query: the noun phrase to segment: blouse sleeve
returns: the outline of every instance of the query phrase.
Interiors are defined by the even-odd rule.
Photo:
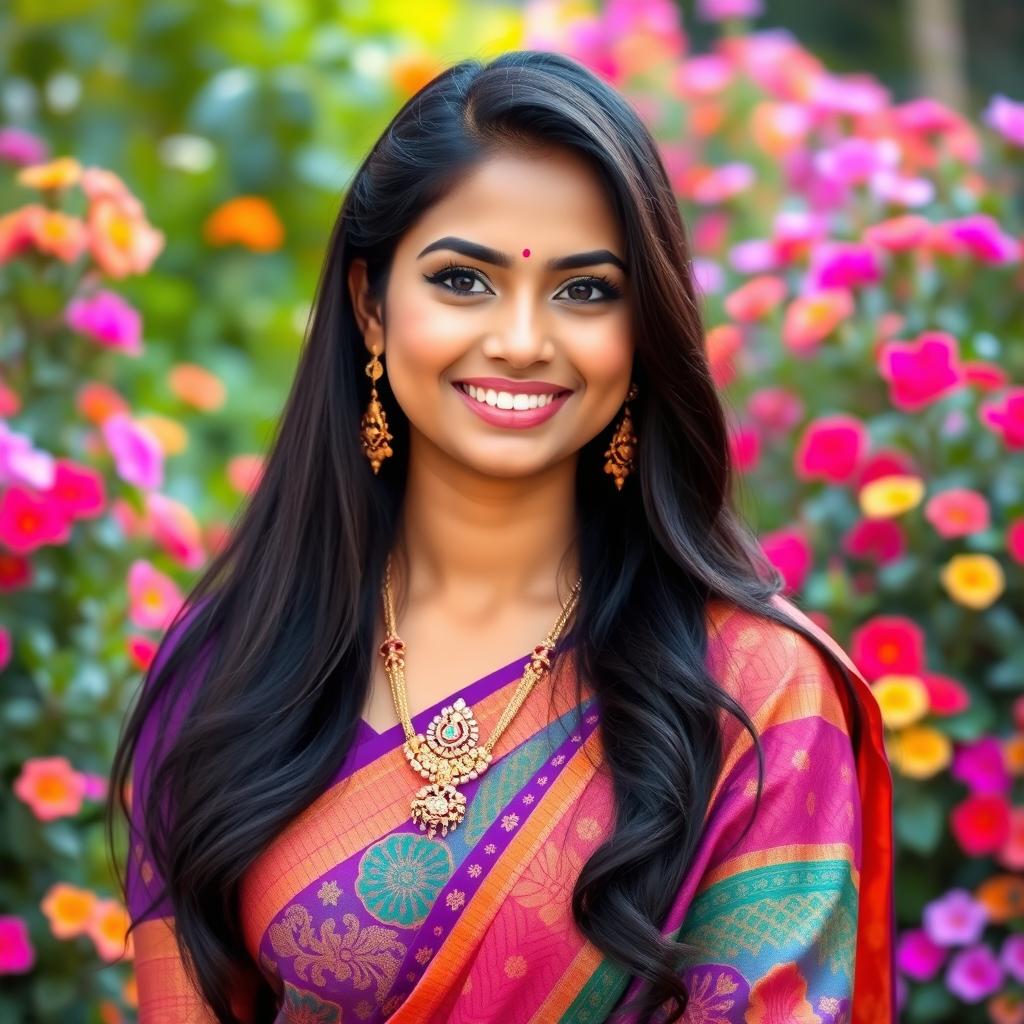
[[[761,703],[748,707],[764,751],[764,783],[759,806],[751,825],[758,782],[758,758],[749,731],[740,731],[729,746],[706,819],[692,897],[676,937],[691,946],[684,977],[691,1000],[687,1019],[744,1023],[782,1021],[804,1024],[850,1024],[857,1021],[891,1023],[881,992],[876,1006],[868,1006],[859,984],[857,1013],[853,1009],[862,847],[862,802],[845,701],[826,661],[807,640],[789,641],[785,660],[774,663],[775,683]],[[755,654],[759,672],[781,652],[761,650]]]
[[[165,750],[169,739],[178,729],[197,688],[195,680],[183,688],[181,703],[170,709],[160,699],[155,703],[142,726],[132,765],[130,834],[126,874],[127,909],[133,925],[133,961],[137,991],[139,1024],[216,1024],[217,1018],[213,1010],[189,981],[176,939],[173,909],[148,847],[143,826],[151,807],[149,787],[159,750]],[[233,1006],[240,1022],[253,1022],[252,1000],[258,980],[254,964],[239,967],[238,985],[233,997]],[[145,687],[165,662],[185,622],[195,612],[190,612],[172,631],[145,678]]]

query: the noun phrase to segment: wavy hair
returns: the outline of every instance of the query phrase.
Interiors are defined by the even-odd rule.
[[[678,1021],[688,1001],[680,970],[689,947],[662,934],[660,927],[695,850],[722,755],[720,712],[735,715],[754,738],[759,762],[758,807],[765,764],[756,729],[744,711],[712,678],[705,663],[707,602],[717,598],[798,631],[833,661],[825,646],[771,601],[783,584],[735,508],[725,409],[709,371],[686,231],[655,142],[625,97],[575,60],[557,53],[525,50],[453,64],[411,97],[395,115],[354,175],[331,233],[297,370],[258,484],[237,517],[228,541],[195,582],[186,607],[165,637],[117,744],[107,809],[109,843],[143,722],[155,709],[184,699],[186,681],[202,670],[202,685],[153,773],[144,831],[176,916],[178,939],[190,975],[222,1023],[235,1021],[230,1004],[232,971],[248,957],[239,925],[238,880],[269,843],[328,785],[353,742],[370,687],[374,632],[385,561],[397,535],[407,470],[408,424],[383,376],[377,386],[395,437],[395,454],[374,477],[360,448],[358,428],[365,401],[365,350],[346,288],[350,262],[365,257],[372,294],[383,301],[395,245],[416,219],[487,156],[524,143],[568,147],[590,161],[605,185],[626,239],[634,302],[634,423],[639,439],[633,476],[617,494],[601,469],[614,422],[579,450],[576,481],[579,568],[585,582],[571,627],[579,670],[598,698],[617,808],[613,832],[584,864],[571,897],[577,927],[607,957],[644,982],[630,1009],[647,1023],[660,1006]],[[269,985],[258,1011],[273,1019]]]

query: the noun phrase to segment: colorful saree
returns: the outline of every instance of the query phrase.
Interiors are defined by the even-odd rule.
[[[251,962],[241,968],[235,1005],[241,1019],[251,1020],[251,990],[260,977],[277,993],[277,1023],[332,1022],[598,1024],[640,987],[579,933],[568,902],[579,869],[615,824],[611,780],[602,756],[599,710],[590,692],[575,706],[571,657],[557,662],[546,693],[535,688],[495,749],[495,760],[484,775],[461,787],[468,800],[467,817],[453,833],[430,840],[409,820],[411,795],[421,783],[403,758],[401,726],[377,735],[364,721],[358,741],[330,785],[262,854],[242,880],[239,911]],[[878,711],[867,685],[839,645],[789,602],[778,596],[775,602],[819,636],[854,675],[858,691],[851,701],[833,663],[795,632],[719,604],[709,606],[708,664],[720,684],[745,708],[757,727],[765,753],[765,785],[756,821],[737,844],[753,807],[758,765],[751,737],[731,715],[723,715],[725,754],[694,861],[678,889],[662,931],[695,947],[683,975],[691,997],[684,1021],[699,1024],[894,1024],[891,786]],[[213,1021],[213,1014],[187,983],[175,943],[171,908],[165,903],[152,910],[133,933],[140,1023]],[[417,730],[460,694],[474,708],[483,737],[489,735],[529,659],[525,654],[413,718]],[[135,843],[129,858],[129,909],[135,921],[157,882],[143,846]],[[141,821],[145,793],[133,785],[133,815]],[[862,716],[861,743],[853,746],[850,727],[854,713]],[[146,756],[146,739],[137,754],[136,772]]]

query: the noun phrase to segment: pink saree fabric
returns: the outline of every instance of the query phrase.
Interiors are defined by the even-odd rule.
[[[429,840],[409,819],[411,795],[421,783],[403,758],[400,726],[378,735],[367,724],[329,787],[266,848],[242,880],[239,911],[251,962],[239,966],[236,1011],[251,1022],[251,992],[260,975],[277,993],[277,1023],[362,1022],[484,1024],[598,1024],[640,987],[581,935],[574,924],[569,900],[580,867],[614,828],[614,807],[596,700],[588,690],[576,706],[570,647],[545,692],[535,689],[495,748],[495,760],[484,775],[464,787],[468,816],[455,832]],[[691,998],[684,1020],[692,1024],[887,1024],[894,1022],[891,785],[878,710],[866,682],[837,643],[784,598],[775,601],[825,642],[834,658],[826,658],[797,633],[719,603],[708,607],[708,665],[721,685],[745,708],[757,727],[766,757],[761,807],[745,838],[736,843],[753,810],[758,762],[750,734],[723,712],[724,755],[694,860],[678,886],[662,930],[695,950],[683,973]],[[140,1022],[209,1022],[215,1017],[186,981],[174,937],[172,908],[165,902],[141,916],[159,885],[143,844],[135,841],[128,857],[129,911],[138,924],[134,943]],[[529,660],[526,654],[413,717],[420,731],[443,705],[463,695],[488,736]],[[152,732],[138,748],[132,804],[136,824],[145,811],[144,773]],[[838,677],[837,660],[853,673],[857,691],[851,700]],[[850,741],[854,715],[862,721],[859,745]]]

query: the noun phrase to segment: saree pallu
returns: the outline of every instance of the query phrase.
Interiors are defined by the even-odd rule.
[[[457,830],[430,840],[410,819],[410,800],[422,781],[405,762],[401,725],[378,735],[363,721],[359,739],[327,789],[274,840],[243,877],[238,912],[252,963],[240,966],[234,1005],[241,1020],[252,1021],[252,991],[261,978],[277,995],[277,1024],[452,1022],[456,1024],[598,1024],[639,991],[640,984],[580,934],[571,914],[570,895],[583,863],[614,829],[615,812],[596,699],[587,689],[577,706],[571,657],[557,660],[545,692],[535,688],[495,748],[493,762],[483,775],[462,787],[469,806]],[[855,693],[849,695],[832,660],[791,630],[718,603],[708,606],[708,666],[718,682],[751,715],[764,749],[765,773],[760,809],[745,835],[757,790],[758,760],[751,736],[732,715],[722,713],[724,755],[695,855],[673,898],[662,932],[693,947],[682,976],[691,1000],[683,1020],[695,1024],[883,1024],[894,1023],[891,781],[883,747],[880,714],[867,684],[837,643],[789,602],[777,595],[775,602],[820,638],[855,678]],[[164,902],[139,923],[133,940],[141,1022],[209,1022],[216,1018],[186,981],[175,943],[171,908]],[[524,655],[412,718],[417,732],[459,695],[471,705],[486,738],[506,705],[530,656]],[[129,858],[129,909],[134,919],[157,881],[140,843]],[[145,794],[133,791],[133,814],[140,815]],[[861,721],[859,744],[850,741],[854,716]]]

